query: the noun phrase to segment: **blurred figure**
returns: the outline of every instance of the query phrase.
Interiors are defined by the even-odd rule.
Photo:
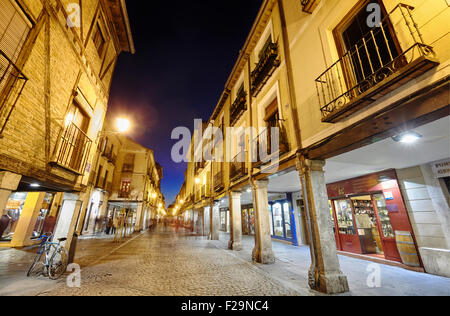
[[[113,219],[110,217],[108,217],[106,227],[106,234],[109,235],[110,235],[113,227]]]

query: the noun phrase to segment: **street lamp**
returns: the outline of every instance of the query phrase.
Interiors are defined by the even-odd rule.
[[[121,133],[125,133],[130,129],[130,125],[131,125],[129,120],[124,118],[118,118],[116,121],[116,127],[118,132]]]

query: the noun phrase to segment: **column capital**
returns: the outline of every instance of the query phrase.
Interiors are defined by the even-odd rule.
[[[230,198],[235,199],[237,199],[241,197],[242,193],[241,191],[230,191],[229,194]]]
[[[262,189],[266,188],[267,189],[269,182],[268,180],[256,180],[252,182],[252,187],[255,189]]]
[[[311,160],[307,159],[303,156],[298,156],[297,160],[296,161],[296,167],[299,172],[304,173],[314,171],[318,171],[322,172],[325,170],[323,170],[326,164],[326,161],[322,160]]]
[[[6,171],[2,171],[4,172],[0,172],[0,189],[12,191],[14,191],[17,189],[22,177],[21,175],[13,173]]]

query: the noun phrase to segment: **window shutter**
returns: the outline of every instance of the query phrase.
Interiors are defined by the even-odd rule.
[[[0,11],[0,49],[15,63],[30,29],[30,25],[23,14],[19,10],[10,0],[0,0],[0,7],[2,8]]]

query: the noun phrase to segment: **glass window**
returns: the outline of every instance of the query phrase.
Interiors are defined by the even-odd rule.
[[[355,235],[356,233],[353,220],[353,215],[350,202],[349,200],[336,200],[335,203],[336,212],[338,223],[339,229],[339,233],[342,234]]]
[[[277,203],[272,206],[273,211],[274,233],[274,236],[280,237],[284,237],[283,218],[282,211],[282,207],[280,203]]]
[[[292,238],[292,230],[291,221],[290,210],[290,206],[287,202],[283,204],[284,218],[284,222],[286,234],[285,238]]]
[[[249,227],[250,233],[251,235],[255,234],[255,217],[254,210],[253,208],[249,210]]]
[[[11,241],[13,237],[21,214],[27,197],[28,193],[24,192],[16,192],[11,194],[6,206],[6,207],[0,220],[0,231],[1,241]]]
[[[269,207],[269,216],[270,224],[271,234],[273,237],[274,233],[273,218],[272,206],[270,204]]]
[[[53,233],[54,228],[56,223],[56,218],[53,216],[48,216],[50,212],[51,206],[54,198],[54,194],[46,193],[35,226],[31,236],[32,239],[36,238],[40,238],[43,233]]]
[[[390,220],[389,214],[384,196],[382,195],[384,194],[377,194],[373,196],[377,206],[377,207],[379,219],[381,224],[383,235],[386,238],[395,238],[395,234]]]

